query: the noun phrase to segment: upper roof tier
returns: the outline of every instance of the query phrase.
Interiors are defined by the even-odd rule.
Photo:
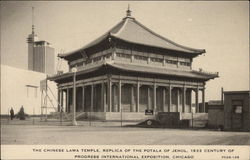
[[[121,20],[123,21],[120,22],[103,35],[88,44],[81,48],[77,50],[64,54],[60,54],[58,55],[59,57],[67,59],[68,56],[81,52],[91,47],[100,43],[108,38],[116,39],[124,41],[129,43],[141,45],[151,47],[159,48],[169,50],[173,50],[179,52],[183,52],[187,54],[192,54],[192,58],[200,54],[205,53],[205,49],[196,49],[180,45],[154,32],[140,23],[132,17],[131,16],[131,11],[128,9],[126,17]]]

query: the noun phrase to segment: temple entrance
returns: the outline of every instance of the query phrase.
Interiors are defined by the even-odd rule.
[[[136,90],[135,92],[135,87],[131,84],[125,84],[120,88],[122,88],[121,93],[121,97],[122,111],[125,112],[136,112],[135,96]]]

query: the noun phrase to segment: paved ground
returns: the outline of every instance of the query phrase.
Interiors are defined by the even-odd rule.
[[[1,143],[5,144],[71,144],[88,145],[93,144],[106,145],[113,144],[136,145],[136,144],[143,145],[151,144],[162,145],[236,145],[250,145],[250,136],[249,132],[226,132],[218,131],[182,129],[145,128],[127,127],[120,127],[120,122],[93,122],[91,127],[88,122],[81,122],[79,126],[65,126],[68,124],[64,122],[62,127],[59,122],[36,122],[32,125],[33,121],[30,119],[25,121],[21,121],[17,120],[9,122],[1,120]]]

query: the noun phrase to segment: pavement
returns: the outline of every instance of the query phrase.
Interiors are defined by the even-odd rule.
[[[133,126],[134,122],[123,122],[122,128],[120,122],[111,122],[93,121],[95,122],[84,121],[78,122],[79,126],[70,126],[71,122],[63,122],[61,123],[57,120],[51,120],[46,122],[42,121],[38,118],[29,118],[24,121],[16,120],[11,121],[6,119],[1,119],[1,144],[42,144],[47,145],[51,144],[56,145],[63,145],[67,144],[78,145],[250,145],[250,136],[249,132],[229,132],[201,129],[181,129],[159,128],[144,128]]]

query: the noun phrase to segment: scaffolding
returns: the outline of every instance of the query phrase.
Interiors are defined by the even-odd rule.
[[[63,113],[67,120],[69,120],[69,118],[65,112],[63,112],[63,107],[60,103],[59,98],[58,100],[52,91],[48,84],[48,81],[47,76],[45,80],[40,81],[41,95],[41,121],[47,121],[48,119],[48,109],[53,108],[55,112],[60,112],[60,122],[62,122],[62,115]],[[54,99],[57,104],[55,105],[53,102]],[[58,108],[56,107],[57,105],[58,107]]]

